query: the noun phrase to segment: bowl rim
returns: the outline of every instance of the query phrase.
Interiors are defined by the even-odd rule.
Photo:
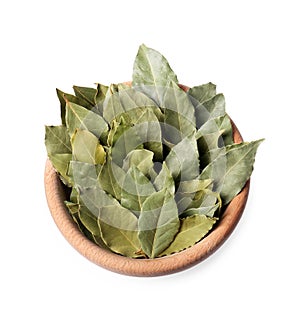
[[[151,259],[138,259],[126,257],[120,255],[106,250],[97,245],[91,241],[81,232],[76,224],[69,214],[64,203],[66,196],[62,183],[57,173],[49,159],[47,158],[45,168],[44,177],[45,193],[49,209],[55,223],[62,234],[69,243],[80,253],[90,261],[104,268],[117,273],[134,276],[159,276],[178,272],[193,266],[199,263],[215,252],[228,238],[235,228],[241,217],[247,202],[250,186],[250,178],[246,183],[244,187],[238,195],[228,204],[217,225],[204,238],[194,245],[178,253],[170,254],[172,255]],[[233,131],[233,138],[235,143],[239,143],[244,140],[235,124],[231,119]],[[189,89],[185,85],[180,85],[185,90]]]

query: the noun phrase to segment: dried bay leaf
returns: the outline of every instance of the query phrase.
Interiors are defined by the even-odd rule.
[[[147,198],[143,204],[142,210],[138,222],[138,229],[139,227],[138,237],[140,241],[142,249],[147,256],[151,258],[157,257],[160,253],[168,247],[173,240],[179,228],[179,222],[176,203],[172,194],[166,189],[156,192]]]
[[[70,164],[70,168],[72,171],[72,175],[75,187],[84,187],[86,188],[95,186],[99,185],[99,181],[98,177],[102,170],[103,166],[103,165],[99,164],[95,165],[78,161],[71,161]]]
[[[164,189],[168,189],[171,194],[174,194],[175,192],[175,184],[172,175],[165,162],[163,162],[162,167],[159,173],[155,179],[153,184],[157,191],[163,190]]]
[[[75,104],[71,102],[67,102],[66,107],[66,123],[67,127],[70,137],[72,136],[77,129],[86,130],[90,132],[96,136],[104,144],[106,144],[107,135],[108,131],[108,127],[105,121],[102,117],[91,110],[87,110],[87,109],[81,106]]]
[[[47,151],[48,156],[51,162],[56,170],[61,176],[64,183],[69,186],[71,185],[71,178],[67,175],[70,159],[71,161],[72,155],[71,146],[69,136],[67,130],[67,128],[63,125],[59,126],[45,126],[45,143]]]
[[[61,113],[61,117],[62,123],[64,126],[66,123],[65,119],[66,111],[66,102],[68,101],[84,107],[90,110],[93,106],[90,103],[83,99],[78,98],[78,97],[71,94],[65,93],[62,91],[58,89],[56,89],[57,95],[60,102]]]
[[[220,209],[220,205],[218,204],[214,204],[216,205],[206,206],[201,206],[197,208],[190,208],[184,211],[180,216],[180,218],[184,218],[195,215],[195,214],[200,215],[204,215],[208,217],[216,217],[216,214],[219,209]]]
[[[223,94],[217,94],[217,95],[203,103],[200,103],[195,106],[195,112],[197,128],[199,129],[201,126],[209,120],[220,116],[224,116],[226,114],[225,111],[225,99]]]
[[[180,174],[180,180],[182,181],[194,179],[199,175],[199,157],[198,152],[196,138],[192,136],[188,138],[185,138],[180,142],[173,147],[168,155],[165,160],[167,166],[171,173],[173,178],[176,179]]]
[[[132,89],[123,89],[117,93],[112,94],[107,100],[104,105],[103,110],[103,116],[110,125],[113,120],[117,120],[123,114],[127,114],[130,118],[130,122],[134,123],[139,120],[141,116],[146,109],[150,109],[155,114],[158,119],[162,114],[158,106],[148,97],[142,93],[136,90]]]
[[[95,100],[95,98],[97,94],[97,89],[92,88],[88,87],[73,86],[73,91],[74,89],[75,94],[80,100],[88,102],[92,107],[96,105]]]
[[[125,174],[124,170],[115,163],[112,159],[111,154],[108,153],[106,160],[106,163],[104,164],[98,177],[98,180],[101,188],[118,200],[120,201],[121,199],[121,194],[123,182],[124,182]]]
[[[215,218],[206,217],[205,215],[194,215],[180,220],[180,227],[179,231],[174,240],[168,248],[162,252],[159,256],[163,256],[168,255],[179,252],[183,250],[192,246],[203,238],[211,229],[216,222]]]
[[[72,158],[72,154],[70,153],[63,153],[61,154],[55,154],[49,155],[49,158],[52,164],[58,173],[62,176],[64,183],[70,186],[72,182],[72,178],[68,175],[69,165],[70,162]]]
[[[142,142],[143,142],[144,148],[149,150],[154,153],[154,159],[157,161],[163,161],[163,149],[162,138],[161,123],[159,119],[162,119],[162,112],[158,113],[153,111],[152,107],[146,107],[143,111],[139,117],[134,121],[132,121]]]
[[[67,129],[64,125],[60,125],[62,126],[45,126],[45,143],[48,155],[67,153],[72,153],[72,150],[69,135]]]
[[[98,187],[92,187],[94,188],[82,189],[80,193],[80,196],[85,205],[91,212],[93,214],[98,217],[98,225],[100,229],[102,238],[106,245],[113,251],[122,255],[132,257],[137,257],[137,252],[141,249],[137,234],[137,219],[135,215],[127,209],[121,206],[117,201],[117,200],[107,194]]]
[[[153,166],[153,161],[154,153],[151,151],[144,149],[135,149],[137,150],[132,150],[126,157],[123,162],[123,168],[126,173],[128,171],[130,167],[134,166],[136,167],[146,176],[148,175],[150,170]]]
[[[195,126],[196,128],[195,110],[193,106],[187,93],[178,87],[177,83],[171,81],[166,89],[163,97],[161,106],[164,110],[164,131],[163,135],[166,140],[174,144],[176,144],[186,137],[191,135],[196,131]],[[176,132],[173,132],[175,128]]]
[[[193,87],[188,90],[188,92],[187,92],[190,97],[192,102],[196,105],[200,103],[201,104],[207,101],[216,95],[216,85],[212,84],[214,83],[209,82],[209,83]]]
[[[161,96],[161,87],[167,86],[170,81],[178,82],[176,74],[174,73],[165,57],[159,53],[159,52],[144,45],[140,45],[136,58],[134,62],[132,81],[132,85],[150,97],[158,104],[160,104]]]
[[[143,149],[143,143],[138,134],[137,128],[134,127],[136,126],[128,125],[125,121],[121,116],[120,122],[116,122],[113,126],[108,135],[108,143],[112,146],[111,151],[112,161],[113,159],[114,163],[122,167],[123,161],[130,152],[136,149]]]
[[[227,151],[220,155],[205,168],[201,174],[201,179],[208,179],[210,178],[214,180],[214,190],[219,191],[224,204],[225,205],[233,199],[241,190],[244,186],[246,182],[250,177],[252,172],[256,153],[258,147],[263,140],[259,140],[251,142],[242,142],[244,143],[230,145],[225,148]]]
[[[223,130],[218,130],[212,133],[202,134],[199,129],[196,134],[198,149],[199,154],[201,163],[201,169],[203,169],[222,152],[223,148],[219,148],[219,146],[220,138],[223,132]]]
[[[89,131],[85,130],[76,129],[76,130],[71,140],[73,156],[75,160],[87,163],[94,164],[104,164],[106,155],[105,151],[103,147],[99,142],[97,137],[96,137],[91,133]]]
[[[98,225],[98,217],[91,212],[85,205],[80,205],[78,213],[79,218],[83,225],[95,236],[100,236],[101,238],[101,233],[100,229]]]
[[[141,211],[144,201],[155,192],[155,190],[152,184],[146,176],[134,165],[132,165],[126,174],[124,180],[122,187],[121,196],[121,205],[125,207],[130,210],[135,211],[136,214]]]
[[[232,127],[230,119],[226,113],[225,115],[217,117],[213,119],[208,120],[207,122],[203,124],[199,130],[199,133],[203,135],[204,134],[211,134],[220,131],[222,131],[222,142],[219,141],[219,145],[220,147],[228,145],[233,144],[233,140]]]
[[[195,212],[196,213],[204,211],[203,215],[208,213],[205,211],[210,211],[215,208],[217,202],[218,208],[221,207],[221,201],[219,195],[211,190],[212,186],[212,180],[209,179],[205,180],[197,179],[195,180],[180,182],[175,198],[177,202],[178,212],[181,216],[185,214],[186,216],[188,209],[196,209]]]
[[[96,88],[97,91],[94,97],[94,102],[98,111],[99,111],[100,115],[103,116],[103,106],[106,96],[108,92],[108,86],[103,85],[99,83],[97,83]]]

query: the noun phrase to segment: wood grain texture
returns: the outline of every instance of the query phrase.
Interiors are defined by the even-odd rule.
[[[70,216],[64,204],[66,197],[63,186],[57,174],[50,161],[47,159],[46,163],[44,180],[46,196],[49,208],[53,218],[58,228],[69,243],[80,253],[85,257],[94,263],[102,267],[117,273],[134,276],[159,276],[174,273],[190,267],[202,261],[213,253],[223,244],[233,231],[241,217],[247,201],[250,184],[249,179],[242,191],[229,203],[218,223],[212,231],[203,239],[198,243],[191,247],[181,252],[160,258],[150,259],[136,259],[124,257],[106,250],[100,247],[89,240],[82,234],[73,220]],[[243,141],[242,136],[232,121],[234,140],[235,144]],[[187,87],[180,85],[185,90],[189,89]]]

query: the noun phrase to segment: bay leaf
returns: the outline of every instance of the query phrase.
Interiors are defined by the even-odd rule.
[[[194,179],[186,181],[181,181],[177,191],[183,194],[188,194],[195,193],[201,190],[203,190],[207,188],[212,184],[212,180],[210,179],[203,179],[205,180],[199,179]]]
[[[132,211],[137,215],[141,211],[144,201],[155,192],[155,190],[152,184],[146,176],[133,164],[129,169],[125,176],[124,181],[122,186],[121,197],[121,205]]]
[[[45,143],[48,155],[60,154],[67,153],[72,153],[72,152],[69,135],[66,126],[62,125],[60,126],[45,126]]]
[[[196,214],[199,215],[204,215],[208,217],[216,217],[216,214],[220,208],[219,204],[214,204],[216,205],[206,206],[201,206],[197,208],[190,208],[184,211],[180,216],[180,218],[184,218],[192,216]]]
[[[101,235],[96,235],[98,236],[92,235],[93,241],[94,243],[98,245],[102,248],[110,252],[114,252],[105,244],[104,240],[103,240]]]
[[[262,139],[256,141],[230,145],[225,148],[226,150],[224,154],[218,155],[216,159],[211,162],[203,171],[201,174],[201,179],[213,179],[214,183],[214,190],[220,193],[224,205],[230,202],[241,190],[244,186],[246,182],[250,177],[253,170],[253,166],[257,149],[260,144],[263,140]]]
[[[140,139],[138,131],[139,126],[128,125],[121,116],[120,122],[115,122],[110,131],[108,135],[108,143],[112,146],[111,151],[111,155],[114,162],[122,168],[123,161],[130,152],[136,149],[143,149],[143,141]]]
[[[219,140],[219,147],[222,147],[228,145],[233,144],[233,140],[232,127],[231,122],[229,117],[226,113],[225,115],[217,117],[213,119],[208,120],[207,122],[203,124],[199,130],[200,134],[210,134],[214,133],[218,131],[222,131],[222,139],[221,143]]]
[[[76,187],[83,187],[87,188],[89,187],[98,186],[99,182],[98,178],[100,173],[101,173],[103,167],[104,166],[100,164],[94,165],[95,164],[86,163],[78,161],[71,161],[70,164],[70,169],[72,169],[72,176],[75,188]]]
[[[157,257],[160,253],[168,247],[173,240],[179,229],[179,222],[176,203],[172,194],[166,189],[154,193],[145,200],[143,204],[141,213],[138,222],[138,226],[139,230],[138,235],[142,249],[147,256],[151,258]]]
[[[149,171],[153,166],[153,161],[154,153],[151,151],[144,149],[138,149],[130,151],[123,162],[123,168],[126,173],[128,171],[130,167],[135,166],[146,176],[149,175]]]
[[[108,131],[108,127],[105,121],[102,117],[91,110],[87,110],[87,109],[81,106],[75,104],[71,102],[67,102],[66,107],[66,123],[70,137],[73,135],[76,129],[86,130],[90,132],[100,139],[101,143],[106,144],[106,142]]]
[[[70,186],[72,182],[72,178],[68,175],[69,164],[72,158],[72,154],[70,153],[63,153],[59,154],[53,154],[48,156],[52,164],[56,170],[62,177],[63,181],[66,185]]]
[[[108,150],[108,154],[106,159],[106,163],[104,164],[98,177],[98,179],[101,188],[118,200],[121,200],[121,194],[123,182],[124,182],[125,174],[124,170],[115,163],[112,159],[111,155]]]
[[[168,191],[172,194],[176,193],[175,192],[175,184],[172,175],[165,162],[163,162],[162,167],[159,173],[155,179],[153,184],[157,191],[163,190],[164,189],[168,189]]]
[[[119,204],[117,200],[107,194],[97,186],[92,188],[84,189],[81,190],[80,195],[81,199],[92,214],[98,217],[98,225],[100,229],[102,238],[106,245],[113,251],[122,255],[132,257],[137,257],[137,252],[141,249],[137,234],[137,218],[133,213]]]
[[[73,90],[74,90],[76,96],[80,99],[89,103],[92,107],[96,105],[95,101],[95,97],[97,94],[97,90],[94,88],[87,87],[73,86]]]
[[[167,86],[170,81],[178,82],[176,74],[174,73],[165,57],[157,51],[148,47],[143,44],[139,48],[136,58],[134,62],[132,81],[132,86],[141,91],[154,100],[159,105],[161,101],[161,96],[165,86]]]
[[[105,100],[108,90],[108,86],[103,85],[99,83],[96,84],[96,89],[97,91],[94,98],[94,102],[96,105],[97,110],[98,110],[102,117],[103,115],[103,104]]]
[[[217,155],[221,153],[223,148],[219,148],[219,146],[220,138],[223,132],[223,130],[218,130],[212,133],[208,134],[202,134],[199,129],[196,134],[198,149],[199,155],[201,163],[201,169],[203,169],[213,160],[217,157]]]
[[[199,159],[196,138],[192,136],[188,138],[185,138],[171,149],[168,155],[165,160],[167,166],[171,173],[173,178],[176,179],[180,174],[180,180],[183,181],[194,179],[199,175]]]
[[[197,86],[195,86],[189,89],[188,92],[187,92],[190,97],[193,104],[198,105],[196,104],[201,104],[207,101],[216,95],[216,85],[210,82],[209,83]]]
[[[159,111],[154,111],[152,107],[147,107],[141,112],[139,117],[135,121],[131,120],[136,127],[137,132],[140,138],[143,143],[145,149],[151,150],[154,154],[154,160],[159,161],[163,161],[163,151],[161,123],[159,119],[162,119],[162,113]]]
[[[120,117],[119,121],[115,120],[112,121],[111,128],[109,131],[107,140],[107,144],[112,147],[117,141],[124,132],[132,127],[132,125],[127,122],[126,121],[124,117],[122,117],[124,116]]]
[[[76,202],[66,201],[64,202],[69,211],[71,215],[76,214],[78,213],[79,209],[79,204]]]
[[[81,205],[68,202],[65,203],[73,220],[76,224],[78,228],[90,241],[94,242],[94,236],[85,226],[82,222],[79,216],[79,210],[80,206]],[[100,238],[100,236],[97,237]]]
[[[173,81],[178,82],[177,77],[171,68],[166,58],[157,51],[146,46],[147,45],[142,44],[139,48],[134,64],[132,85],[142,85],[140,84],[148,85],[158,85],[165,86],[169,81]]]
[[[196,130],[196,126],[195,111],[194,107],[191,102],[189,96],[182,89],[178,87],[177,83],[171,81],[165,91],[162,102],[161,106],[164,110],[164,131],[163,135],[166,140],[174,144],[176,144],[186,137],[192,135]],[[175,128],[176,132],[173,132]]]
[[[197,131],[196,135],[201,163],[201,168],[203,169],[212,161],[217,158],[217,156],[224,153],[225,151],[224,147],[233,143],[232,127],[230,119],[226,113],[224,116],[220,116],[209,120]]]
[[[225,109],[225,99],[223,94],[217,94],[217,95],[203,103],[200,103],[195,106],[196,125],[198,130],[205,122],[206,122],[211,119],[213,119],[220,116],[224,116],[226,114]]]
[[[71,140],[73,156],[75,160],[87,163],[94,164],[103,164],[105,161],[106,154],[103,146],[99,143],[98,138],[88,131],[84,130],[76,129],[76,130]]]
[[[85,227],[85,228],[89,230],[89,232],[95,236],[100,236],[101,238],[101,233],[100,229],[98,225],[98,217],[91,212],[85,205],[80,205],[78,213],[79,218],[81,222]]]
[[[212,186],[212,180],[208,179],[206,180],[197,179],[193,180],[180,182],[176,194],[175,198],[177,203],[178,211],[179,215],[183,213],[188,209],[193,208],[199,209],[200,208],[214,207],[217,201],[218,201],[219,195],[211,190]]]
[[[78,204],[79,202],[79,196],[78,192],[75,187],[72,187],[69,199],[70,199],[70,202]]]
[[[179,231],[174,240],[168,248],[162,252],[159,256],[163,256],[168,255],[179,252],[192,246],[201,240],[212,228],[216,221],[215,218],[206,217],[205,215],[194,215],[180,220],[180,227]]]
[[[138,119],[139,119],[145,110],[145,109],[150,108],[157,117],[161,116],[161,112],[158,106],[148,97],[142,93],[134,89],[130,88],[130,89],[126,88],[112,94],[107,100],[104,105],[103,110],[103,116],[109,124],[114,120],[118,119],[120,115],[126,113],[130,116],[132,124]]]
[[[61,116],[62,124],[65,125],[66,103],[68,101],[84,107],[90,110],[93,106],[90,103],[83,99],[78,98],[78,97],[68,93],[66,93],[58,89],[56,89],[57,95],[60,102]]]

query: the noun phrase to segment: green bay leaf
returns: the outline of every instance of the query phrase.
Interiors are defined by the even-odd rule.
[[[180,220],[180,227],[179,231],[174,240],[168,248],[162,252],[159,256],[163,256],[168,255],[179,252],[192,246],[203,238],[212,228],[216,221],[215,218],[206,217],[205,215],[194,215]]]

